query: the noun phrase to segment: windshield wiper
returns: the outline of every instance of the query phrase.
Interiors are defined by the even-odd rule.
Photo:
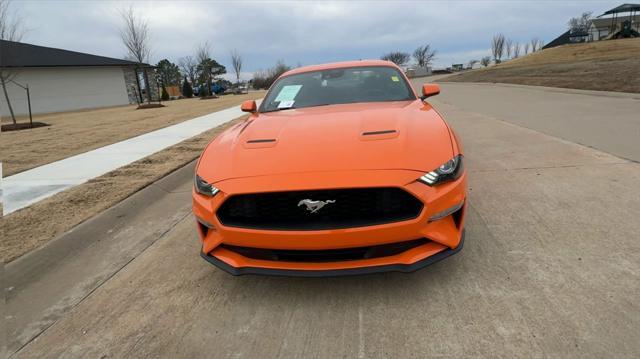
[[[262,111],[262,113],[265,113],[279,111],[291,109],[296,109],[309,108],[325,106],[331,105],[335,105],[335,103],[324,103],[322,104],[311,105],[309,106],[297,107],[293,106],[293,107],[282,108],[278,108],[271,110],[266,111]]]
[[[295,107],[295,106],[284,108],[277,108],[272,110],[262,111],[262,113],[274,112],[279,111],[291,109],[297,109],[308,108],[319,107],[323,106],[336,105],[340,103],[321,103],[323,104],[308,105],[310,106]]]
[[[293,107],[281,108],[277,108],[272,110],[262,111],[262,113],[276,112],[279,111],[287,110],[292,109],[296,109],[296,107],[291,106]]]

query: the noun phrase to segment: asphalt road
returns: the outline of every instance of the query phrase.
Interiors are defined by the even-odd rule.
[[[453,105],[462,110],[484,114],[505,121],[600,150],[624,158],[640,163],[640,94],[629,94],[561,89],[557,88],[508,85],[447,83],[442,85],[444,90],[436,101]],[[423,81],[416,79],[414,84],[419,85]]]
[[[18,357],[131,357],[310,358],[541,357],[640,357],[640,191],[640,165],[603,146],[606,142],[585,142],[589,147],[572,142],[561,126],[540,128],[535,120],[553,112],[553,106],[571,109],[568,122],[580,117],[587,128],[607,113],[612,124],[624,123],[629,115],[640,112],[640,100],[629,100],[629,112],[619,112],[620,97],[594,97],[564,92],[562,103],[523,107],[522,98],[554,98],[556,92],[537,89],[443,84],[443,93],[431,102],[447,117],[464,142],[470,179],[470,203],[465,248],[457,255],[410,275],[394,273],[359,277],[318,279],[229,276],[198,258],[199,245],[189,208],[190,168],[180,171],[124,202],[41,250],[7,266],[8,352]],[[618,141],[633,153],[640,153],[640,141],[628,142]],[[508,108],[531,112],[528,116],[510,116]],[[589,104],[598,101],[597,114]],[[474,101],[484,104],[473,108]]]

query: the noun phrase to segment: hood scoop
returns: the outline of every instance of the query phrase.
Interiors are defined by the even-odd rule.
[[[361,141],[362,140],[378,140],[389,139],[398,137],[399,133],[397,130],[378,130],[374,131],[370,131],[362,132],[360,136]]]
[[[247,141],[244,145],[245,148],[253,149],[254,148],[264,148],[273,147],[277,144],[277,139],[269,138],[267,139],[252,139]]]

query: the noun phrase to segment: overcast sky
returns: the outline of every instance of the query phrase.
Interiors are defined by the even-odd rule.
[[[194,54],[197,44],[207,41],[212,45],[213,57],[232,71],[229,56],[231,49],[237,49],[244,57],[246,76],[256,70],[271,67],[279,58],[292,66],[354,59],[379,58],[382,53],[396,49],[412,53],[418,45],[431,44],[438,52],[435,67],[449,66],[453,63],[463,63],[489,55],[490,41],[494,33],[501,32],[520,44],[537,36],[547,43],[566,30],[566,20],[585,11],[592,11],[596,15],[621,4],[623,0],[611,1],[461,1],[451,2],[422,1],[280,2],[227,2],[137,1],[133,2],[81,1],[23,1],[12,2],[13,8],[23,19],[28,30],[23,42],[113,57],[123,58],[126,53],[120,39],[118,30],[121,23],[118,10],[131,5],[147,18],[150,27],[152,51],[151,62],[155,63],[164,58],[177,62],[180,57]]]

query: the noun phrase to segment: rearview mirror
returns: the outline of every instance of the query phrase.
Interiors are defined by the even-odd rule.
[[[439,85],[435,84],[423,84],[422,89],[422,97],[421,97],[423,100],[429,97],[437,95],[440,93],[440,89]]]
[[[252,113],[257,111],[257,106],[255,101],[253,100],[245,100],[241,105],[241,110],[244,112],[250,112]]]

